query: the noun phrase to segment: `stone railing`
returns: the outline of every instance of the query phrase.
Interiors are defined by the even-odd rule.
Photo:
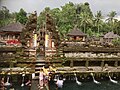
[[[69,46],[63,47],[63,52],[107,52],[105,53],[110,52],[120,52],[120,47],[113,47],[109,48],[108,46],[108,48],[104,47],[87,47],[81,46],[75,45],[77,46]]]
[[[113,58],[120,57],[120,53],[110,53],[112,54],[106,53],[98,53],[86,52],[84,53],[82,52],[80,53],[81,52],[77,53],[72,52],[74,53],[64,53],[65,57],[75,57],[88,58]]]

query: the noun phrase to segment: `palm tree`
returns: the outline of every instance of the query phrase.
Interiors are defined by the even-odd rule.
[[[95,26],[97,26],[98,34],[100,32],[100,28],[101,24],[102,15],[101,11],[97,11],[97,14],[95,16]]]
[[[89,4],[90,3],[86,2],[82,5],[81,6],[81,11],[80,15],[81,21],[81,26],[83,26],[83,30],[85,34],[86,32],[86,28],[88,30],[90,26],[91,28],[93,21],[92,23],[93,15],[89,6]]]
[[[113,18],[118,14],[114,11],[113,11],[109,13],[108,16],[110,18],[107,19],[109,24],[110,24],[110,27],[113,32],[114,27],[114,23],[115,19]]]
[[[92,21],[92,20],[87,13],[83,12],[82,14],[81,12],[81,26],[83,26],[83,29],[84,33],[85,33],[88,26],[89,25],[91,25]]]
[[[114,32],[119,35],[120,35],[120,21],[118,19],[114,19]]]

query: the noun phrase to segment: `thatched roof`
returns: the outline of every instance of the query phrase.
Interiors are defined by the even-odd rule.
[[[0,32],[4,32],[2,31],[7,32],[22,32],[22,30],[24,27],[25,26],[19,23],[12,23],[10,24],[9,24],[5,26],[0,28]]]
[[[86,34],[81,31],[77,28],[76,27],[72,29],[68,34],[68,36],[86,36]]]
[[[108,39],[119,38],[120,38],[120,36],[116,34],[113,33],[115,32],[109,32],[105,34],[104,37],[104,38]]]

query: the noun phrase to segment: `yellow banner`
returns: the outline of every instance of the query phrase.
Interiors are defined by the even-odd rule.
[[[45,38],[45,40],[48,40],[48,35],[46,33]]]

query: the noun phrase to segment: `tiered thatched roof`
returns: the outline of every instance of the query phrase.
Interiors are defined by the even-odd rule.
[[[82,31],[75,27],[75,28],[72,29],[68,34],[68,36],[86,36],[86,34],[82,32]]]
[[[109,39],[120,38],[120,36],[116,34],[113,33],[115,32],[109,32],[105,34],[104,37],[105,39]]]
[[[22,30],[24,27],[25,26],[19,23],[12,23],[10,24],[9,24],[5,26],[0,28],[0,32],[4,32],[2,31],[7,32],[22,32]]]

